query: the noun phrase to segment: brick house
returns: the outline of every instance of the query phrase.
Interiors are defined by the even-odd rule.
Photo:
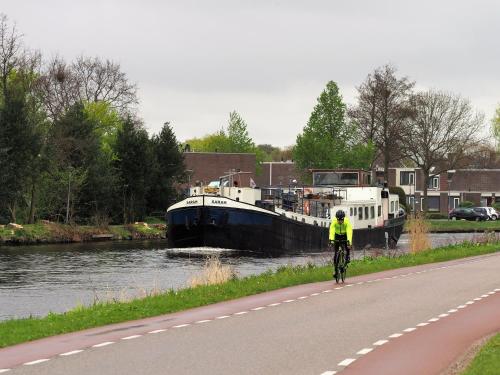
[[[263,162],[261,165],[261,173],[256,177],[255,181],[259,187],[270,187],[287,186],[295,180],[297,185],[302,185],[302,180],[301,175],[297,169],[295,163],[292,161],[283,161],[281,162]]]
[[[188,186],[199,184],[206,185],[211,181],[217,180],[222,176],[226,175],[232,172],[242,172],[238,177],[240,186],[250,186],[250,179],[256,180],[256,155],[252,153],[229,153],[207,152],[184,152],[184,161],[188,177]]]
[[[500,169],[459,169],[455,170],[450,170],[431,177],[428,186],[428,193],[427,203],[429,211],[439,212],[445,214],[451,209],[457,207],[462,201],[470,201],[479,206],[490,206],[494,203],[500,203]],[[399,186],[405,191],[407,198],[407,204],[417,210],[422,210],[424,177],[422,171],[417,168],[389,168],[389,186]]]

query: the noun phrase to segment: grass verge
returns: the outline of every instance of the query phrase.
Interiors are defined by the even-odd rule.
[[[500,231],[500,220],[492,221],[484,221],[480,222],[460,220],[427,220],[430,225],[429,231],[434,232],[442,232],[465,231]]]
[[[500,367],[500,333],[492,338],[486,343],[467,368],[461,375],[498,375]]]
[[[331,266],[317,266],[310,264],[305,266],[283,266],[274,271],[268,271],[262,274],[239,279],[235,277],[223,284],[205,285],[175,291],[173,290],[126,302],[102,302],[86,307],[81,306],[65,313],[58,314],[52,313],[42,318],[31,318],[11,320],[0,322],[0,348],[49,336],[76,331],[99,326],[174,312],[291,286],[308,283],[331,280]],[[486,244],[464,243],[397,257],[379,257],[353,261],[349,268],[348,277],[387,270],[486,254],[500,251],[500,243]]]

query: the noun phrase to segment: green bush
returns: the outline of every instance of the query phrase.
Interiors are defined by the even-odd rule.
[[[459,205],[459,207],[470,208],[470,207],[474,207],[476,206],[473,202],[469,201],[462,201]]]
[[[389,192],[392,194],[397,194],[399,197],[399,204],[405,207],[406,209],[406,195],[404,191],[401,187],[389,187]]]
[[[496,210],[500,212],[500,203],[495,203],[491,206]]]

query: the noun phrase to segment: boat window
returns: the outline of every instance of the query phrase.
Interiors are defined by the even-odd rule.
[[[354,207],[354,216],[357,216],[357,207]]]
[[[318,224],[316,220],[314,220],[314,225],[317,226]]]
[[[361,220],[363,219],[363,212],[362,207],[359,207],[358,214],[359,214],[358,219]]]
[[[350,215],[352,218],[353,214],[353,209],[354,208],[350,207]]]
[[[305,218],[302,218],[302,222],[305,223]]]
[[[364,208],[365,212],[365,219],[368,219],[369,217],[369,208],[367,207]]]
[[[382,216],[381,215],[381,205],[378,205],[378,217]]]
[[[370,215],[371,219],[374,219],[375,215],[375,210],[374,206],[371,206],[370,209]]]
[[[390,210],[390,212],[394,212],[394,201],[391,201]]]

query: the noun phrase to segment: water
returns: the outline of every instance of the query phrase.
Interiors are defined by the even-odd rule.
[[[30,316],[43,316],[50,312],[64,312],[80,304],[90,304],[97,300],[124,299],[142,295],[153,290],[177,289],[187,286],[190,278],[201,271],[208,255],[217,253],[223,264],[230,265],[239,276],[256,274],[288,264],[296,265],[311,262],[315,264],[326,264],[330,258],[330,253],[311,254],[300,256],[285,256],[277,258],[257,257],[227,250],[203,248],[195,249],[168,249],[165,241],[137,242],[132,240],[122,242],[99,242],[80,244],[66,244],[8,247],[0,247],[0,320]],[[462,241],[472,238],[474,234],[431,234],[433,246]],[[400,240],[398,251],[405,252],[409,243],[404,234]],[[356,252],[355,257],[362,257],[364,252]]]

